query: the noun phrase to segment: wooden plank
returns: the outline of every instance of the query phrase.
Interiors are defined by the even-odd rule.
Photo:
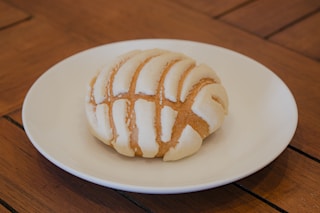
[[[0,121],[0,185],[0,198],[19,212],[81,212],[84,210],[89,210],[93,212],[108,212],[112,211],[121,212],[142,212],[142,209],[138,207],[134,204],[115,191],[104,187],[89,183],[67,173],[52,164],[38,153],[27,138],[25,134],[22,130],[5,119],[1,118]]]
[[[317,198],[320,194],[320,189],[318,185],[320,174],[320,164],[296,152],[288,147],[273,163],[262,170],[254,174],[249,177],[237,182],[238,184],[280,207],[281,208],[290,212],[296,208],[301,212],[317,208],[319,205]],[[160,195],[144,195],[133,193],[122,192],[131,199],[155,211],[172,211],[181,209],[192,212],[200,209],[193,209],[193,203],[200,203],[204,211],[221,211],[225,209],[233,209],[241,212],[252,209],[252,213],[269,207],[262,203],[258,200],[245,193],[231,184],[217,189],[208,190],[203,192],[178,195],[170,195],[166,196]],[[19,119],[21,112],[19,111],[9,115],[10,117]],[[301,203],[293,204],[293,200],[302,200]],[[183,209],[185,205],[189,208]],[[287,197],[282,195],[287,193]],[[302,202],[305,198],[306,201]],[[210,197],[210,203],[208,200]]]
[[[14,24],[22,21],[27,19],[31,17],[30,15],[19,9],[12,6],[1,0],[0,3],[0,29],[10,26]]]
[[[140,209],[134,206],[114,191],[110,189],[104,188],[87,182],[68,174],[55,166],[41,156],[34,148],[20,129],[4,119],[0,119],[0,138],[5,138],[6,140],[0,140],[3,152],[0,152],[1,167],[0,182],[0,197],[5,200],[17,210],[22,212],[26,210],[31,211],[49,211],[60,212],[66,209],[73,211],[88,209],[92,211],[111,211],[140,212]],[[120,192],[135,203],[139,203],[139,206],[152,212],[175,212],[180,211],[184,212],[205,211],[221,211],[223,212],[232,210],[240,212],[255,212],[260,211],[277,212],[273,208],[244,191],[233,185],[226,186],[201,192],[175,195],[149,195],[134,193]],[[21,113],[18,110],[13,117]],[[10,194],[2,193],[1,192],[10,192]],[[19,149],[15,148],[19,145]]]
[[[319,163],[313,161],[289,149],[287,149],[274,163],[257,173],[238,182],[242,186],[248,189],[279,206],[280,208],[290,212],[316,212],[320,206],[319,198],[320,194],[320,188],[318,187],[320,174],[320,167]],[[222,205],[228,205],[227,209],[237,210],[233,206],[239,206],[239,212],[249,210],[252,208],[252,212],[259,212],[261,206],[257,206],[254,201],[250,202],[254,207],[250,207],[246,204],[249,209],[240,209],[244,202],[243,198],[250,195],[245,194],[243,197],[243,192],[238,193],[239,189],[234,189],[232,185],[228,185],[220,188],[198,193],[165,196],[153,195],[143,195],[128,193],[128,196],[133,198],[141,203],[145,205],[150,206],[160,212],[172,212],[176,209],[178,210],[180,206],[188,206],[189,212],[200,211],[220,211],[226,208],[220,209]],[[194,209],[195,206],[200,206],[204,209]],[[207,202],[209,197],[211,202]],[[196,203],[201,205],[194,205]]]
[[[317,13],[305,19],[286,29],[270,37],[270,40],[290,49],[291,49],[309,57],[319,61],[320,59],[320,12]]]
[[[176,0],[174,1],[180,4],[191,8],[209,15],[212,17],[216,17],[221,15],[225,13],[250,1],[251,0],[223,0],[225,1],[217,0],[196,0],[198,1],[190,0]]]
[[[320,208],[320,189],[319,184],[320,178],[320,164],[290,149],[286,149],[275,162],[259,172],[243,180],[238,182],[240,184],[251,191],[260,195],[266,199],[277,204],[279,206],[289,212],[318,212]]]
[[[153,212],[172,211],[176,212],[179,211],[188,212],[192,212],[197,210],[206,211],[220,211],[228,209],[228,211],[231,209],[236,211],[245,212],[249,211],[253,212],[265,210],[268,210],[268,212],[277,212],[268,205],[257,199],[233,185],[229,185],[215,189],[214,189],[196,193],[192,193],[179,195],[148,195],[133,193],[121,192],[127,197],[143,206]],[[20,123],[21,121],[21,109],[15,112],[10,114],[9,117]],[[45,164],[45,167],[50,167],[47,169],[52,170],[52,165],[44,159],[42,159],[42,164]],[[199,209],[199,207],[195,207],[199,205],[200,203],[203,209]],[[59,173],[64,173],[62,172],[56,171]],[[88,184],[83,183],[84,186]],[[93,184],[87,183],[91,186]],[[54,170],[60,170],[55,168]],[[196,203],[198,205],[192,205]],[[190,205],[194,207],[190,208]],[[69,175],[63,175],[66,176],[71,176]],[[166,203],[166,205],[162,204]]]
[[[243,211],[249,211],[253,212],[265,210],[268,210],[268,212],[274,212],[276,211],[269,206],[233,185],[228,185],[220,188],[209,190],[197,193],[193,193],[178,195],[146,195],[134,193],[121,192],[129,197],[135,202],[138,202],[146,208],[155,212],[162,211],[173,211],[182,210],[187,212],[191,212],[197,210],[201,210],[197,207],[196,209],[190,208],[189,204],[194,207],[201,203],[201,206],[203,206],[203,211],[207,210],[214,211],[221,211],[226,209],[230,210],[231,209],[242,212]],[[19,110],[15,112],[10,114],[10,117],[20,123],[21,121],[21,111]],[[199,203],[196,205],[192,205],[192,203]],[[44,158],[43,161],[47,161]],[[164,202],[167,205],[163,205]]]
[[[32,19],[15,27],[0,31],[0,44],[1,48],[0,55],[0,65],[1,69],[0,76],[0,116],[21,107],[25,94],[34,81],[45,71],[60,60],[77,52],[92,46],[93,42],[89,42],[88,40],[75,36],[70,33],[66,33],[55,29],[47,24],[36,19]]]
[[[319,90],[319,75],[320,64],[315,61],[282,47],[250,34],[226,24],[194,11],[178,5],[169,1],[158,1],[154,2],[139,0],[138,4],[133,4],[130,8],[124,7],[131,2],[126,0],[112,2],[106,1],[99,1],[99,4],[93,4],[87,1],[77,1],[77,10],[70,10],[72,7],[71,2],[63,0],[59,3],[50,1],[46,7],[41,7],[38,0],[33,0],[34,4],[19,0],[12,0],[22,8],[27,11],[42,17],[55,26],[59,26],[62,31],[66,30],[86,37],[100,43],[139,38],[146,38],[159,37],[185,39],[195,40],[223,46],[244,54],[258,61],[268,67],[280,77],[288,85],[296,99],[299,110],[299,122],[297,134],[291,144],[296,147],[320,159],[320,144],[318,143],[320,123],[319,108],[320,95]],[[104,15],[107,7],[110,12],[108,16]],[[300,135],[306,136],[306,140],[301,140]],[[143,20],[140,15],[143,11]],[[50,11],[46,8],[49,7]]]
[[[14,120],[14,122],[16,122],[21,125],[22,125],[22,109],[17,109],[19,110],[14,111],[9,114],[8,114],[10,118]]]
[[[7,213],[12,212],[8,210],[10,209],[8,209],[4,206],[0,204],[0,212],[3,213]]]
[[[271,34],[283,28],[287,25],[316,10],[320,7],[320,0],[284,0],[280,1],[276,0],[258,0],[251,3],[230,13],[225,15],[220,19],[240,28],[246,30],[262,37],[266,37]]]
[[[320,122],[319,109],[319,63],[287,49],[274,44],[212,19],[208,16],[170,2],[137,0],[137,5],[128,0],[114,1],[97,1],[98,5],[87,1],[77,1],[77,10],[71,10],[73,2],[66,1],[41,3],[41,1],[12,0],[23,10],[36,15],[38,23],[24,28],[25,31],[42,32],[33,40],[28,36],[29,44],[23,44],[32,48],[23,48],[25,56],[19,56],[19,47],[11,46],[16,48],[16,55],[7,47],[10,53],[0,52],[7,61],[1,61],[0,65],[17,67],[12,72],[21,69],[29,69],[28,75],[32,75],[35,67],[45,68],[58,61],[75,51],[77,45],[83,42],[82,47],[90,46],[84,37],[99,43],[135,38],[156,37],[179,38],[195,40],[216,44],[241,52],[263,63],[284,79],[295,96],[299,107],[299,126],[291,144],[309,154],[319,158],[320,148],[318,143]],[[60,170],[46,160],[33,148],[21,129],[4,119],[0,119],[0,141],[1,145],[0,154],[0,198],[12,205],[22,212],[39,208],[44,211],[62,211],[66,209],[77,211],[90,208],[97,211],[113,210],[105,206],[120,206],[124,201],[126,208],[114,210],[128,210],[132,206],[123,197],[113,191],[80,180]],[[289,153],[287,157],[283,159],[283,155],[271,165],[265,169],[238,183],[261,196],[286,209],[294,210],[296,200],[301,203],[296,208],[308,211],[307,206],[301,205],[315,205],[309,208],[314,209],[319,206],[313,197],[318,198],[318,186],[313,183],[319,179],[319,164],[305,157],[301,161],[301,155],[288,149],[284,154]],[[252,202],[258,205],[257,209],[263,208],[264,204],[232,185],[224,187],[203,192],[183,195],[137,195],[133,193],[125,193],[138,205],[142,202],[142,208],[158,211],[168,209],[166,205],[174,209],[174,199],[178,200],[179,206],[186,211],[194,204],[200,203],[205,210],[214,209],[220,210],[231,202],[236,211],[238,203],[240,210],[246,210],[248,205]],[[27,77],[20,84],[31,84],[41,72],[39,70],[34,77]],[[219,197],[219,195],[226,198],[214,202],[219,207],[212,206],[210,196]],[[19,122],[19,111],[9,115]],[[12,33],[21,46],[20,34]],[[66,49],[72,41],[71,50],[61,50],[60,44]],[[11,89],[8,83],[2,91],[7,88],[10,93]],[[3,30],[0,34],[0,41],[1,47],[5,42],[1,43]],[[17,61],[24,66],[12,65]],[[302,200],[307,192],[308,201]],[[36,55],[38,59],[33,61],[32,55]],[[48,39],[43,38],[39,35],[48,35]],[[293,192],[293,199],[287,198]],[[237,200],[239,196],[243,207]],[[17,30],[23,35],[29,33],[22,34],[24,30]],[[316,192],[310,190],[313,185]],[[57,56],[51,51],[58,51]],[[48,48],[44,45],[51,42]],[[306,169],[316,171],[310,173]],[[61,208],[55,207],[61,203]],[[133,7],[126,7],[129,3]],[[44,63],[43,60],[52,60]],[[65,35],[65,31],[71,34]],[[3,75],[0,79],[7,76]]]
[[[182,212],[190,213],[195,212],[278,212],[278,211],[242,190],[231,184],[229,185],[213,189],[195,193],[178,194],[168,195],[145,195],[133,193],[128,193],[124,192],[129,198],[133,199],[143,205],[146,206],[154,212],[165,212],[169,213]]]

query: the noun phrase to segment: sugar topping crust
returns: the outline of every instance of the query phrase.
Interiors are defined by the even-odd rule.
[[[228,99],[226,91],[216,73],[208,66],[204,64],[197,65],[193,59],[183,54],[161,49],[133,50],[118,57],[108,66],[100,70],[98,74],[93,77],[88,87],[85,106],[89,125],[92,134],[106,144],[112,147],[121,154],[128,156],[139,156],[147,158],[161,157],[166,161],[178,160],[196,153],[200,149],[203,139],[214,132],[222,125],[224,118],[228,111]]]

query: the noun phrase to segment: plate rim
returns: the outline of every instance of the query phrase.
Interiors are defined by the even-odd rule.
[[[298,108],[294,97],[289,88],[282,79],[271,70],[259,62],[243,54],[230,49],[212,44],[189,40],[171,39],[151,39],[140,39],[120,41],[105,44],[93,47],[79,52],[61,60],[42,73],[40,77],[36,79],[36,80],[29,89],[23,102],[22,109],[22,121],[26,134],[35,148],[49,161],[63,170],[69,173],[87,181],[110,188],[133,192],[153,194],[172,194],[192,192],[204,190],[221,186],[238,180],[248,176],[260,170],[271,163],[273,161],[284,151],[291,141],[294,136],[298,123]],[[175,187],[139,186],[124,184],[98,178],[83,174],[80,172],[61,163],[48,154],[35,140],[27,125],[26,111],[29,98],[34,88],[48,73],[55,72],[55,68],[63,62],[77,57],[85,52],[90,52],[106,46],[115,45],[124,45],[134,42],[173,42],[179,42],[196,45],[206,45],[221,49],[223,51],[227,51],[245,58],[266,68],[285,88],[288,93],[291,97],[295,114],[295,123],[293,127],[287,143],[279,151],[270,161],[265,163],[265,164],[255,168],[251,171],[232,178],[226,181],[201,183],[197,185],[190,185],[182,187],[181,186]]]

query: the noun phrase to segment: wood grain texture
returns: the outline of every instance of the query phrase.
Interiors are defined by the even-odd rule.
[[[41,206],[36,206],[35,208],[48,210],[73,209],[76,202],[71,202],[70,199],[85,199],[95,200],[102,197],[111,202],[108,196],[116,196],[112,190],[83,181],[66,173],[52,164],[38,153],[28,140],[22,131],[8,121],[0,118],[0,127],[5,126],[9,126],[9,131],[3,132],[0,129],[0,137],[6,138],[5,143],[11,144],[4,147],[10,154],[10,156],[0,153],[2,157],[1,161],[7,164],[5,171],[6,177],[0,176],[4,181],[5,186],[0,185],[0,190],[4,191],[8,190],[17,192],[23,190],[21,194],[30,193],[28,196],[22,197],[16,195],[18,200],[22,200],[22,206],[19,206],[8,197],[4,195],[4,199],[16,208],[23,210],[34,203],[27,204],[27,197],[34,196],[40,197],[35,202],[41,203]],[[254,197],[250,195],[233,185],[229,185],[223,187],[196,193],[190,193],[179,195],[147,195],[135,193],[120,192],[126,197],[146,209],[156,212],[175,212],[180,211],[184,212],[205,211],[228,211],[232,209],[239,212],[254,212],[266,210],[269,212],[277,212],[273,208]],[[45,194],[56,194],[52,196],[62,196],[62,198],[58,199],[49,195],[45,196],[56,201],[50,206],[45,206],[46,200],[40,200],[44,196],[41,188],[45,188]],[[9,179],[15,173],[7,169],[13,167],[15,162],[20,162],[14,167],[22,173],[17,177]],[[106,205],[113,210],[118,210],[113,206],[109,206],[112,204],[99,203],[100,210],[107,210]],[[21,115],[21,110],[10,114],[10,117],[19,119]],[[61,199],[65,199],[71,204],[63,203],[61,207],[56,207],[55,204],[60,203]],[[16,143],[24,143],[18,147],[21,153],[16,153],[15,148],[18,144]],[[19,186],[24,186],[16,189],[12,188],[12,185]],[[72,192],[65,191],[65,187],[71,188]],[[35,181],[38,177],[37,185],[33,184],[29,183]],[[92,205],[87,201],[80,201],[87,205]],[[28,156],[28,160],[23,158],[26,152]],[[37,189],[29,192],[29,187]],[[88,206],[80,207],[84,209],[88,209]],[[0,163],[1,169],[0,171],[4,171]],[[123,209],[129,208],[124,205]],[[117,202],[124,202],[120,200]],[[135,208],[131,209],[136,211]]]
[[[124,192],[128,197],[135,200],[141,204],[149,207],[154,212],[165,212],[169,213],[182,212],[190,213],[195,212],[263,212],[279,212],[274,209],[266,204],[260,201],[251,195],[248,194],[237,187],[231,184],[229,185],[210,190],[200,192],[196,193],[191,193],[172,195],[146,195],[131,193]]]
[[[270,40],[280,45],[291,49],[316,60],[320,61],[320,11],[301,21],[270,37]]]
[[[110,1],[104,0],[60,0],[54,1],[32,0],[0,0],[13,8],[17,8],[34,18],[0,29],[0,115],[6,115],[0,119],[0,198],[20,212],[32,211],[45,212],[62,212],[67,209],[74,212],[145,211],[155,212],[174,211],[189,212],[193,211],[244,212],[272,212],[277,210],[264,202],[291,212],[319,212],[319,194],[320,124],[320,75],[320,64],[314,56],[318,54],[316,36],[306,35],[319,21],[316,11],[319,6],[319,0],[295,0],[291,1],[257,0],[241,4],[246,0],[211,1],[202,0],[198,5],[190,1],[136,0],[134,4],[129,0]],[[176,195],[146,195],[116,191],[83,181],[61,170],[40,155],[23,132],[21,116],[22,102],[27,91],[37,78],[50,67],[61,60],[75,53],[96,45],[137,38],[172,38],[193,40],[222,46],[239,52],[256,60],[269,68],[287,84],[296,99],[299,112],[299,121],[297,130],[288,148],[272,164],[247,178],[232,184],[207,191]],[[234,17],[235,23],[226,23],[228,17]],[[222,18],[212,18],[213,14],[222,14]],[[246,24],[258,32],[251,33]],[[248,19],[243,26],[242,19]],[[301,39],[291,39],[298,35]],[[236,70],[240,75],[242,70]]]
[[[10,28],[0,32],[0,44],[1,48],[0,57],[0,65],[1,69],[0,76],[0,115],[3,115],[18,108],[21,108],[24,97],[27,91],[38,77],[50,67],[52,66],[60,60],[70,55],[86,48],[91,47],[93,42],[90,42],[85,39],[57,30],[43,22],[36,19],[31,20],[23,23],[13,28]]]
[[[0,204],[0,212],[3,213],[10,213],[11,211],[9,209],[4,206]]]
[[[196,0],[198,1],[190,0],[173,0],[176,2],[180,4],[191,8],[204,13],[207,14],[212,17],[216,17],[228,12],[236,8],[241,6],[243,4],[252,1],[250,0],[222,0],[224,1],[218,0]]]
[[[318,212],[320,208],[320,199],[319,201],[320,193],[319,181],[320,173],[320,164],[288,148],[280,156],[277,160],[266,168],[248,178],[239,181],[240,184],[251,191],[260,195],[266,199],[277,204],[281,208],[289,212]]]
[[[26,20],[31,17],[31,16],[23,11],[8,4],[6,2],[0,1],[0,29],[8,27],[16,23]]]
[[[246,30],[255,34],[262,37],[266,37],[269,35],[274,33],[288,25],[305,16],[311,12],[316,11],[320,6],[320,0],[284,0],[280,1],[276,0],[258,0],[252,2],[237,10],[225,15],[220,19],[240,28]]]
[[[1,146],[0,153],[0,198],[4,200],[19,212],[87,212],[87,210],[94,212],[111,211],[142,212],[142,209],[138,207],[115,191],[93,184],[87,182],[73,176],[56,167],[38,153],[27,138],[25,134],[21,129],[2,118],[0,121],[0,142]]]
[[[9,118],[13,119],[13,122],[16,122],[20,125],[22,125],[22,109],[18,109],[18,110],[12,112],[7,115]]]
[[[25,1],[19,0],[12,0],[20,7],[32,14],[37,14],[41,17],[46,19],[50,25],[58,26],[59,30],[72,32],[99,43],[107,43],[112,41],[116,41],[130,39],[151,37],[189,39],[223,46],[239,52],[251,57],[269,68],[279,76],[288,86],[296,99],[299,111],[299,122],[298,131],[307,137],[305,140],[294,139],[291,144],[300,149],[319,159],[320,157],[320,144],[317,142],[320,128],[319,104],[320,96],[318,84],[320,64],[308,58],[282,47],[213,19],[207,16],[189,9],[167,1],[151,1],[138,0],[135,4],[130,7],[125,7],[131,1],[127,0],[116,1],[112,3],[108,1],[97,0],[93,2],[83,1],[77,1],[77,10],[73,9],[72,2],[62,0],[48,3],[41,7],[40,0],[33,0],[34,4],[30,4]],[[106,7],[111,12],[105,15]],[[50,7],[50,11],[46,10]],[[138,15],[143,13],[143,16]]]
[[[318,185],[318,177],[320,177],[320,164],[288,148],[284,151],[277,160],[267,167],[249,177],[236,183],[264,198],[280,208],[291,212],[293,208],[297,208],[303,212],[309,209],[316,209],[319,204],[317,198],[320,192]],[[246,211],[256,212],[265,209],[273,210],[268,206],[231,184],[231,185],[221,187],[217,189],[208,190],[203,192],[193,193],[178,195],[146,195],[122,192],[129,198],[155,212],[168,212],[180,209],[184,211],[191,212],[198,210],[205,211],[211,210],[216,211],[227,211],[231,209],[241,212]],[[20,110],[10,114],[10,117],[19,119],[21,114]],[[301,202],[293,205],[292,200],[300,200]],[[308,201],[303,203],[303,199]],[[195,204],[201,204],[200,206]]]

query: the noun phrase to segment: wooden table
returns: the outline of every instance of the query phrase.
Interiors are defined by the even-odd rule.
[[[320,212],[320,62],[320,0],[210,0],[193,1],[189,0],[119,0],[115,1],[103,0],[54,0],[0,0],[0,169],[0,212],[197,212]],[[99,45],[113,42],[141,38],[168,38],[183,39],[204,42],[225,47],[249,56],[273,70],[288,86],[295,97],[299,112],[299,120],[296,132],[290,144],[278,158],[264,169],[246,178],[218,188],[198,192],[172,195],[148,195],[115,190],[90,183],[71,175],[55,166],[43,157],[31,144],[25,133],[21,118],[22,103],[28,90],[35,80],[51,66],[69,56],[83,50]]]

